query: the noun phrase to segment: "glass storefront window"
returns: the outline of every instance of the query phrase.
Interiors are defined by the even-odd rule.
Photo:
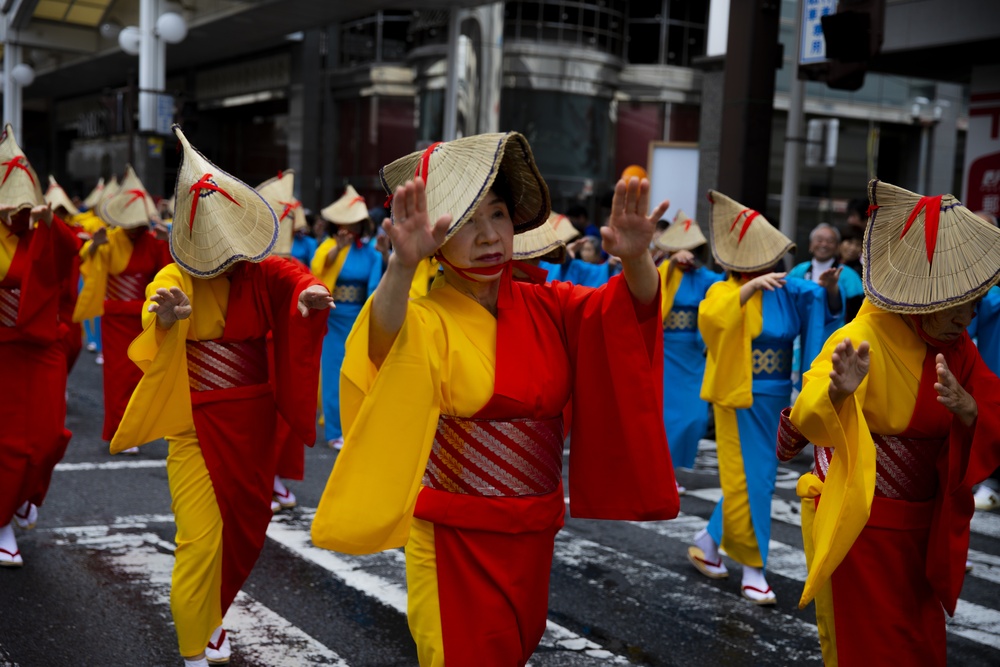
[[[630,2],[627,14],[627,51],[628,61],[633,64],[665,64],[688,67],[693,58],[705,54],[705,49],[708,9],[708,0],[647,0],[643,2]]]
[[[532,41],[541,40],[548,43],[565,44],[593,48],[618,57],[623,56],[625,7],[626,3],[622,0],[542,0],[538,1],[505,2],[504,38],[513,41]]]

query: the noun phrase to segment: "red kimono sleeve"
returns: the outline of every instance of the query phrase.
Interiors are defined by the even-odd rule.
[[[663,394],[663,353],[658,294],[650,307],[635,303],[623,276],[615,276],[603,287],[593,290],[561,284],[568,347],[574,368],[572,409],[573,415],[569,484],[571,514],[578,518],[634,520],[664,520],[678,516],[679,500],[662,416]]]
[[[978,418],[970,428],[954,417],[944,454],[938,460],[940,488],[936,498],[927,563],[928,578],[949,614],[953,616],[964,579],[970,535],[970,523],[975,510],[972,487],[987,477],[1000,466],[1000,380],[986,365],[973,343],[965,336],[955,353],[946,355],[949,366],[965,390],[977,401]]]
[[[306,287],[323,284],[303,268],[278,257],[269,257],[259,264],[257,294],[267,296],[274,344],[274,382],[275,398],[279,411],[291,429],[306,443],[315,443],[316,399],[318,390],[320,358],[328,310],[310,311],[308,317],[302,317],[297,308],[299,295]]]

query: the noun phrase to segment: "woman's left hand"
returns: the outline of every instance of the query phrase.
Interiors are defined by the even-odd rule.
[[[975,400],[961,385],[951,372],[943,354],[937,354],[936,361],[937,382],[934,387],[938,395],[937,400],[962,421],[967,426],[972,426],[978,417],[978,406]]]
[[[616,185],[610,216],[607,225],[601,228],[604,251],[611,255],[619,257],[625,262],[649,253],[649,246],[655,231],[656,222],[663,216],[669,206],[669,201],[665,200],[650,214],[645,213],[649,210],[650,185],[648,180],[633,177],[627,183],[621,178]]]
[[[300,292],[297,307],[300,314],[304,317],[309,317],[309,310],[319,310],[334,306],[334,301],[332,296],[325,286],[319,285],[311,285]]]

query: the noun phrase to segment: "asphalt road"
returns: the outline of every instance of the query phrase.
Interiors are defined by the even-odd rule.
[[[796,609],[806,571],[793,481],[810,465],[806,455],[780,470],[774,505],[768,579],[779,598],[776,608],[758,608],[739,597],[738,565],[729,580],[708,581],[687,564],[686,551],[691,535],[705,525],[719,493],[713,442],[704,440],[696,469],[678,475],[691,492],[682,499],[682,515],[674,521],[643,524],[569,519],[557,540],[551,583],[548,631],[530,664],[536,667],[568,667],[616,664],[659,665],[821,665],[813,608]],[[165,468],[166,443],[150,443],[136,457],[110,456],[99,435],[102,415],[100,367],[84,352],[70,378],[68,425],[75,435],[55,476],[36,530],[17,533],[25,567],[0,570],[0,666],[180,666],[168,602],[174,531]],[[316,549],[308,542],[309,523],[336,455],[321,444],[307,451],[305,481],[290,483],[301,505],[275,517],[260,561],[226,619],[233,646],[232,665],[242,667],[319,665],[366,666],[416,665],[415,651],[405,620],[405,580],[401,550],[357,558]],[[967,579],[959,612],[948,626],[949,663],[953,665],[1000,665],[1000,513],[979,513],[974,522],[970,557],[976,567]]]

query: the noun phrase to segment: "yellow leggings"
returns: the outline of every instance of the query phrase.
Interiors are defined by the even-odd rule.
[[[176,526],[176,547],[170,599],[171,610],[177,633],[181,656],[191,657],[204,652],[214,630],[222,624],[221,604],[222,556],[222,520],[212,484],[193,425],[188,431],[175,438],[168,438],[169,452],[167,459],[167,469]]]
[[[437,579],[437,568],[434,538],[434,524],[414,517],[411,524],[410,535],[405,548],[408,595],[408,622],[411,633],[417,646],[418,658],[421,667],[444,667],[445,661]]]

